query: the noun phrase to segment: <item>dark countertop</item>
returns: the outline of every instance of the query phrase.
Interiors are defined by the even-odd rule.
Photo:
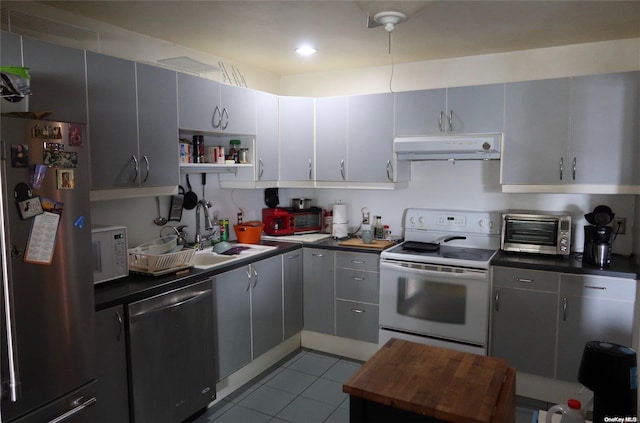
[[[301,248],[302,244],[294,243],[263,241],[261,245],[269,245],[279,247],[256,256],[251,256],[244,259],[235,260],[230,263],[221,265],[208,270],[203,270],[194,268],[188,269],[186,273],[170,274],[159,276],[152,276],[133,274],[116,280],[100,283],[94,287],[96,311],[122,304],[126,304],[186,286],[206,279],[218,274],[244,266],[252,262],[287,253]]]
[[[603,269],[591,264],[583,263],[581,257],[581,253],[573,253],[569,256],[550,256],[531,254],[498,251],[490,263],[494,266],[515,267],[521,268],[580,274],[589,274],[630,279],[640,279],[640,266],[636,263],[635,258],[618,255],[612,255],[611,266]]]

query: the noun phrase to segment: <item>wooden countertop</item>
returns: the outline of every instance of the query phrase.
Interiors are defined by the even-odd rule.
[[[445,421],[470,422],[512,421],[515,417],[515,370],[510,368],[505,360],[419,344],[392,338],[343,385],[343,391],[355,397]]]

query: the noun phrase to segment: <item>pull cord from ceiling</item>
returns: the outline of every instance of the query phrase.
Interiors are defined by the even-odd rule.
[[[390,55],[391,59],[391,70],[389,82],[389,90],[392,94],[394,92],[392,88],[392,84],[394,73],[394,63],[392,51],[391,46],[392,48],[392,33],[390,30],[388,33],[388,54]]]

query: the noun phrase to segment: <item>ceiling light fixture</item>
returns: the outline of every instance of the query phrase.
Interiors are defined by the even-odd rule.
[[[297,47],[296,52],[299,54],[305,56],[307,56],[315,54],[317,51],[317,49],[313,47],[309,46],[302,46],[298,48]]]
[[[385,30],[390,33],[394,30],[395,26],[401,23],[407,21],[408,17],[405,13],[393,11],[381,11],[383,12],[376,13],[373,18],[375,22],[384,25]]]

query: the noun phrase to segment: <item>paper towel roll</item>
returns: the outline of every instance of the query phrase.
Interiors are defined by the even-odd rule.
[[[334,225],[336,223],[341,224],[348,223],[347,214],[347,205],[345,204],[334,204],[333,207],[333,221]]]

